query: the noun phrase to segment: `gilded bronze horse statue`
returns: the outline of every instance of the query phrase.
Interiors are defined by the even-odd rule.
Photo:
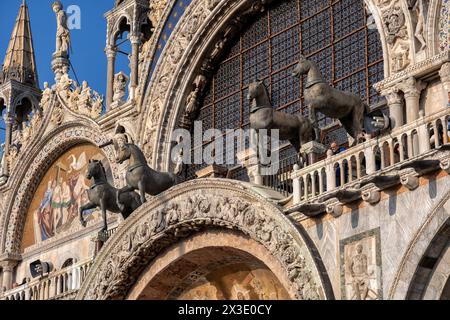
[[[268,129],[270,134],[270,130],[275,129],[279,129],[279,140],[288,140],[299,153],[302,145],[311,141],[314,140],[314,133],[312,124],[308,119],[299,114],[290,114],[275,110],[272,106],[266,87],[262,81],[252,82],[249,86],[248,97],[251,104],[250,117],[250,127],[257,130],[264,129]]]
[[[318,137],[317,114],[318,111],[330,118],[339,119],[341,123],[349,134],[355,139],[355,143],[358,143],[358,140],[363,137],[364,123],[364,118],[368,110],[368,106],[358,95],[348,92],[338,90],[330,86],[323,78],[317,66],[314,62],[307,59],[302,55],[299,62],[295,68],[292,75],[295,77],[300,78],[307,73],[307,80],[304,93],[305,99],[305,104],[309,106],[310,110],[310,118],[316,130],[316,137]]]
[[[106,212],[121,213],[124,219],[125,219],[142,204],[141,200],[138,194],[132,191],[124,192],[120,195],[120,201],[116,200],[117,190],[107,180],[106,171],[101,161],[95,160],[89,160],[88,169],[86,178],[91,180],[92,185],[87,191],[89,202],[81,207],[79,211],[81,224],[86,228],[86,222],[83,216],[84,211],[90,210],[99,207],[102,212],[102,215],[104,224],[102,232],[107,231],[107,221]]]
[[[145,194],[149,194],[155,196],[169,189],[177,183],[176,175],[169,173],[157,172],[148,166],[145,156],[139,147],[132,143],[122,143],[116,145],[116,162],[120,164],[129,159],[129,162],[126,174],[126,180],[127,186],[117,191],[117,201],[120,202],[122,193],[138,190],[142,204],[146,202]]]

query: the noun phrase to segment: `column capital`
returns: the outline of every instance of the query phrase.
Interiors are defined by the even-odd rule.
[[[111,58],[112,58],[116,57],[117,53],[117,52],[114,48],[113,46],[109,45],[105,48],[105,52],[108,59]]]
[[[381,94],[383,96],[386,98],[388,105],[398,104],[402,104],[403,102],[402,96],[400,94],[400,89],[397,87],[393,87],[382,91]]]
[[[131,44],[138,44],[138,46],[141,42],[141,37],[136,35],[133,35],[129,37]]]
[[[398,85],[399,89],[403,91],[405,95],[405,98],[414,97],[420,97],[421,91],[426,88],[426,83],[422,82],[421,80],[417,80],[413,77],[410,77]]]

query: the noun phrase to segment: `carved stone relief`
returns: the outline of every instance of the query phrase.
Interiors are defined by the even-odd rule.
[[[389,48],[391,59],[391,72],[398,72],[406,68],[411,63],[410,54],[410,47],[408,31],[406,24],[406,17],[401,5],[400,1],[378,1],[378,5],[380,9],[382,18],[385,28],[385,36]]]
[[[380,229],[375,229],[351,237],[340,241],[341,279],[341,298],[345,300],[383,300],[382,291],[380,233]]]

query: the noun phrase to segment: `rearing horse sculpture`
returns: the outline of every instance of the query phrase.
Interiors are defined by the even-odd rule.
[[[89,160],[88,169],[86,178],[92,180],[92,185],[87,191],[89,202],[81,207],[79,211],[80,216],[79,216],[81,224],[85,227],[86,223],[83,216],[84,211],[99,207],[102,212],[102,214],[104,225],[102,231],[107,231],[107,223],[106,210],[115,213],[121,213],[124,218],[125,219],[142,204],[139,195],[135,192],[130,192],[122,193],[120,197],[120,202],[116,200],[117,189],[108,183],[105,170],[101,161],[95,160]]]
[[[257,81],[249,85],[248,98],[251,104],[250,117],[250,127],[257,130],[264,129],[279,129],[279,136],[280,140],[289,140],[293,147],[299,152],[302,144],[312,141],[314,137],[313,127],[308,119],[299,114],[290,114],[273,109],[266,87],[262,81]]]
[[[137,190],[139,191],[140,198],[142,203],[146,202],[145,194],[149,194],[155,196],[167,190],[176,184],[176,174],[158,172],[149,167],[144,154],[135,144],[129,143],[122,143],[116,147],[116,162],[120,163],[120,164],[129,159],[129,165],[126,174],[126,180],[127,186],[117,191],[117,201],[120,202],[120,197],[122,193]]]
[[[330,118],[339,119],[341,123],[349,134],[355,139],[355,143],[358,143],[359,138],[363,137],[364,115],[369,112],[367,104],[363,102],[361,98],[355,94],[338,90],[330,86],[323,78],[318,68],[315,63],[301,56],[300,60],[293,72],[293,77],[301,78],[302,75],[307,74],[307,80],[304,93],[305,99],[305,103],[310,107],[310,118],[314,125],[318,131],[316,111],[318,111]],[[318,137],[317,131],[315,136]]]

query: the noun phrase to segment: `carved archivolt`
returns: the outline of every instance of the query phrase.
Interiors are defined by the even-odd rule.
[[[225,228],[241,231],[265,247],[282,265],[298,299],[323,299],[332,297],[325,290],[313,259],[299,232],[281,211],[237,182],[204,179],[200,182],[190,182],[176,188],[164,195],[164,199],[170,198],[162,205],[160,199],[155,198],[133,214],[109,241],[98,257],[76,299],[124,299],[141,273],[160,252],[180,239],[206,228]]]

